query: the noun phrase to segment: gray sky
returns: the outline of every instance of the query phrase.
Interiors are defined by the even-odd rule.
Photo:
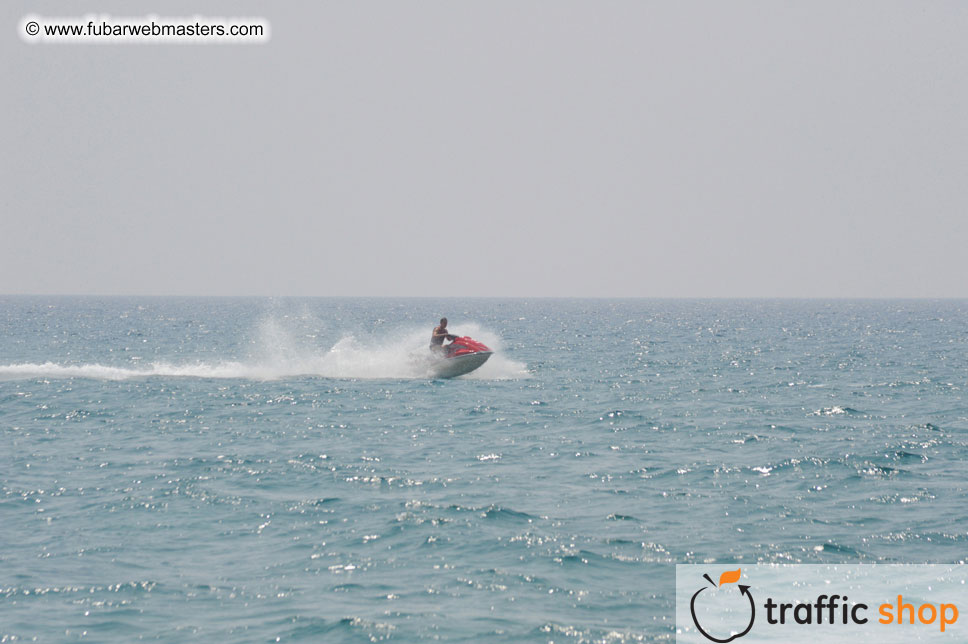
[[[961,2],[451,2],[325,2],[315,3],[38,1],[2,2],[0,109],[0,293],[561,296],[762,296],[817,297],[968,296],[968,4]],[[90,12],[126,16],[264,16],[273,26],[266,45],[27,45],[16,30],[24,14],[79,16]]]

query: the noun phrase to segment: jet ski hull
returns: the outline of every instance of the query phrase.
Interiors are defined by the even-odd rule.
[[[451,378],[467,374],[482,366],[492,355],[492,351],[481,351],[446,358],[442,358],[436,361],[432,368],[433,375],[437,378]]]

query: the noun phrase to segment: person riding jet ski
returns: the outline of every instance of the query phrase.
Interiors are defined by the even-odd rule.
[[[448,319],[444,316],[440,321],[439,325],[433,329],[430,348],[435,351],[443,351],[444,349],[443,344],[445,340],[450,341],[456,340],[458,336],[448,333],[447,328]]]
[[[435,357],[430,371],[438,378],[451,378],[469,373],[482,365],[489,359],[493,352],[489,347],[469,337],[450,334],[447,330],[447,318],[442,318],[439,325],[433,329],[430,348],[432,353]],[[450,341],[450,344],[444,345],[444,341]]]

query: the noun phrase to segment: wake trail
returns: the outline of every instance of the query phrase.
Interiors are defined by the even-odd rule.
[[[133,367],[99,364],[65,364],[48,361],[40,363],[19,363],[0,365],[0,380],[29,379],[33,378],[122,380],[157,377],[178,378],[267,380],[310,376],[338,379],[419,379],[432,377],[427,333],[414,331],[380,343],[364,343],[351,335],[345,336],[323,353],[316,348],[302,346],[280,328],[279,324],[269,320],[261,330],[260,356],[243,360],[204,361],[175,363],[166,361],[156,361]],[[496,350],[489,361],[476,371],[463,377],[467,379],[500,380],[524,378],[528,376],[526,364],[507,358],[497,350],[501,340],[493,334],[474,325],[462,326],[454,331],[478,338]]]

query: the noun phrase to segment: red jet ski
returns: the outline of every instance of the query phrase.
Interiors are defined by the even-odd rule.
[[[449,344],[443,347],[443,351],[436,349],[437,358],[432,367],[434,376],[440,378],[450,378],[466,374],[476,369],[485,363],[494,352],[484,344],[465,336],[455,339]]]

